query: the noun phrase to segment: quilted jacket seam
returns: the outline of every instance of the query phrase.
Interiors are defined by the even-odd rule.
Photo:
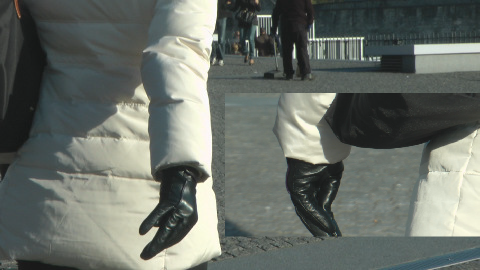
[[[476,140],[478,133],[478,129],[475,131],[468,150],[469,156],[467,161],[465,162],[462,176],[460,180],[459,186],[458,199],[457,205],[453,215],[454,219],[452,229],[452,235],[450,236],[454,236],[458,210],[461,202],[462,196],[462,188],[465,177],[465,173],[473,154],[473,145],[475,140]]]
[[[129,137],[122,137],[106,136],[94,135],[80,136],[62,133],[55,132],[51,132],[37,131],[39,132],[35,132],[35,136],[31,138],[33,138],[38,135],[43,134],[51,135],[55,135],[73,138],[81,140],[96,139],[106,139],[132,141],[146,142],[150,142],[150,139],[135,138]]]
[[[144,177],[139,178],[135,177],[129,177],[112,174],[104,174],[88,172],[77,172],[73,171],[59,170],[58,168],[54,169],[52,169],[40,166],[35,166],[32,164],[16,164],[15,167],[31,168],[54,172],[59,173],[71,175],[92,176],[107,176],[110,178],[114,178],[117,180],[122,179],[122,178],[126,180],[135,180],[150,181],[154,181],[153,177],[152,179],[147,179]]]

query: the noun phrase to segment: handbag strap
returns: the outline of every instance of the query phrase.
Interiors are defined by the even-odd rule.
[[[18,1],[20,0],[14,0],[15,9],[16,9],[17,16],[20,20],[21,16],[21,15],[19,3]]]

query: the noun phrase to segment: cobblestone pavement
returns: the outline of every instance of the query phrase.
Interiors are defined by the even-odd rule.
[[[229,269],[233,270],[248,269],[297,269],[301,270],[314,269],[389,269],[393,267],[403,266],[402,270],[411,269],[463,269],[467,270],[480,269],[479,250],[479,238],[444,238],[440,237],[418,238],[392,237],[364,237],[360,238],[350,237],[317,239],[297,237],[291,238],[287,237],[263,237],[255,238],[227,237],[227,241],[234,245],[229,248],[234,252],[223,255],[212,262],[211,268],[217,270]],[[291,243],[292,239],[297,242]]]
[[[226,259],[230,259],[242,256],[250,255],[258,253],[276,250],[276,249],[293,247],[293,246],[313,243],[318,242],[323,240],[322,238],[318,238],[309,236],[305,237],[268,237],[263,237],[227,237],[224,239],[222,239],[222,246],[223,254],[219,257],[212,261],[218,261]]]

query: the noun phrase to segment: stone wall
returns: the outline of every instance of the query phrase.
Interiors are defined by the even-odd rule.
[[[367,0],[365,1],[337,1],[333,3],[318,4],[314,5],[315,13],[316,37],[329,36],[355,36],[373,34],[418,34],[480,31],[480,0]]]

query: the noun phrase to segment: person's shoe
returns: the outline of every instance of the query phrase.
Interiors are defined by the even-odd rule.
[[[288,74],[285,76],[285,80],[293,80],[293,74]]]
[[[307,73],[309,74],[303,75],[301,79],[304,80],[310,80],[308,81],[314,80],[314,78],[312,74],[311,73]]]
[[[249,57],[247,54],[246,56],[245,54],[244,63],[247,63],[248,59],[249,61]]]
[[[249,65],[253,65],[254,64],[254,60],[252,59],[250,59],[249,64]]]
[[[218,63],[219,66],[224,66],[224,61],[223,60],[219,60]]]
[[[211,66],[215,65],[217,63],[217,59],[214,57],[211,61]]]

